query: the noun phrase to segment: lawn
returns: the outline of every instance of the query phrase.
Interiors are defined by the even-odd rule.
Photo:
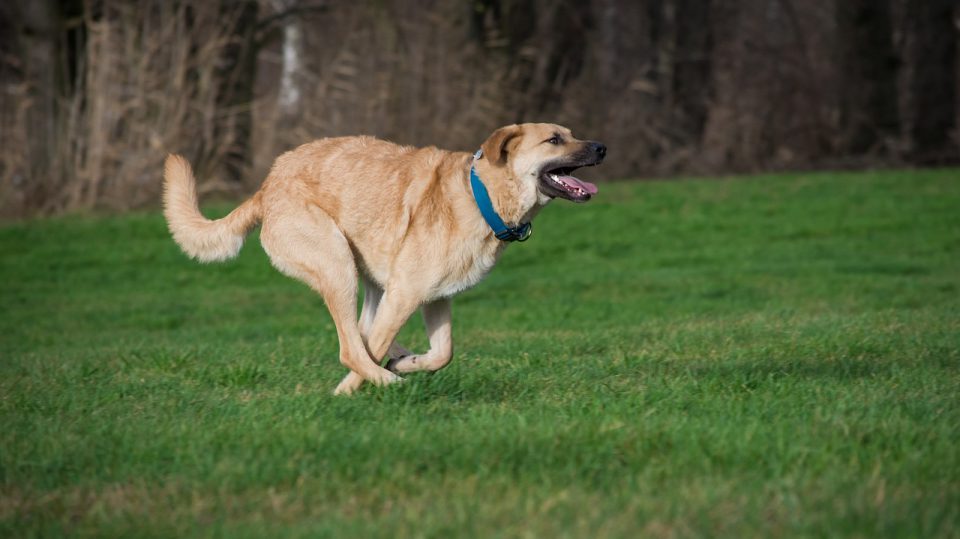
[[[774,536],[923,537],[960,535],[960,170],[775,175],[723,180],[603,184],[596,200],[580,207],[559,201],[539,216],[531,241],[511,246],[489,278],[454,302],[455,361],[444,371],[409,375],[403,384],[336,398],[330,392],[342,376],[334,327],[318,295],[273,270],[253,235],[236,261],[203,267],[180,254],[157,211],[123,216],[76,216],[0,225],[0,536],[222,537],[765,537]],[[426,345],[419,320],[411,320],[400,341],[418,350]]]

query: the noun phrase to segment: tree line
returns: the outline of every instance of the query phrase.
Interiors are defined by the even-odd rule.
[[[369,133],[403,143],[471,150],[496,126],[524,120],[564,123],[585,136],[606,141],[612,152],[603,176],[634,177],[812,168],[953,164],[960,160],[958,133],[958,12],[955,0],[597,0],[469,0],[391,0],[363,2],[325,0],[38,0],[0,5],[0,213],[16,216],[88,208],[122,209],[156,204],[162,160],[166,152],[185,153],[197,166],[204,190],[236,195],[258,184],[277,153],[320,136]]]

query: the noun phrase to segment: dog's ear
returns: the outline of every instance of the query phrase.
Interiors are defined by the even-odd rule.
[[[519,125],[514,124],[500,128],[493,132],[490,136],[481,146],[484,157],[489,160],[492,164],[501,165],[505,163],[508,158],[512,142],[515,142],[520,135],[522,130]]]

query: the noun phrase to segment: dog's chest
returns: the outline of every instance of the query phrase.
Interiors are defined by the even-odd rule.
[[[502,250],[500,245],[495,244],[475,250],[462,250],[456,256],[446,277],[438,284],[435,295],[437,298],[444,297],[449,297],[475,286],[487,275],[496,263]]]

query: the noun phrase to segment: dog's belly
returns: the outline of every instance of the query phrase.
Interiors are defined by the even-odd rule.
[[[354,252],[354,256],[358,272],[365,278],[379,286],[383,290],[389,280],[389,273],[386,268],[380,267],[371,267],[360,253],[355,250]]]

